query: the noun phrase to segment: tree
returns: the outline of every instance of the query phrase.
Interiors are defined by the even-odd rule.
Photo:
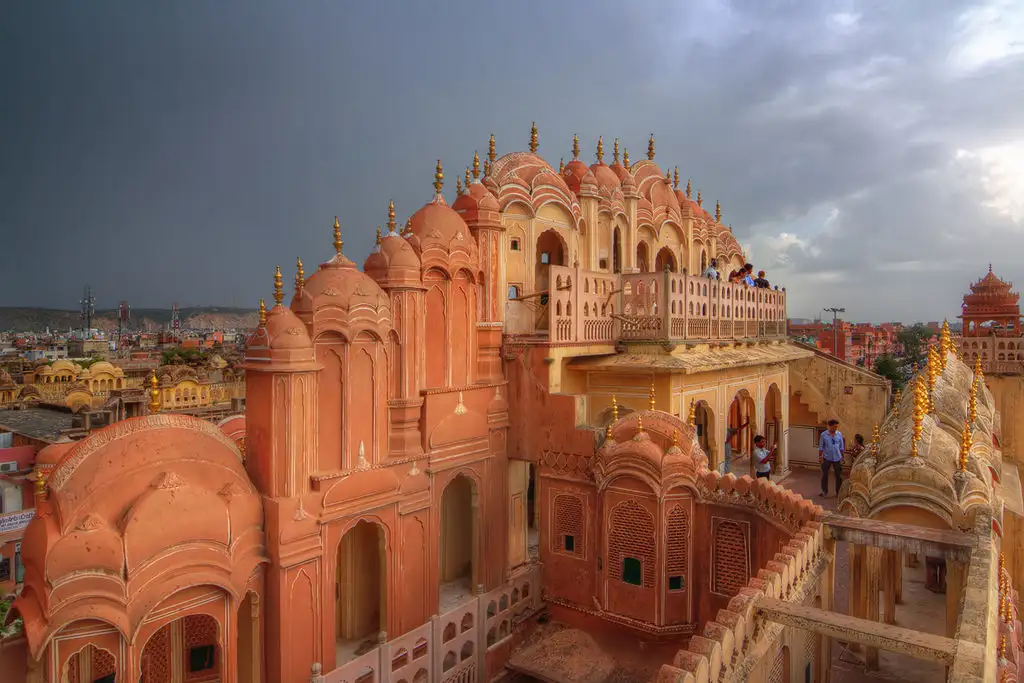
[[[910,327],[905,328],[900,331],[897,337],[898,341],[902,344],[905,358],[911,363],[916,362],[920,364],[922,362],[926,343],[933,335],[932,331],[922,324],[918,323]]]
[[[884,354],[876,359],[874,366],[874,372],[890,380],[894,390],[902,390],[906,380],[901,372],[900,365],[894,357],[888,354]]]

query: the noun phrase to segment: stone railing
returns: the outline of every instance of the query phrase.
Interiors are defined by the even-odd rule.
[[[722,483],[733,491],[746,490],[742,495],[757,498],[763,506],[788,508],[787,513],[805,519],[796,534],[730,601],[727,608],[719,610],[715,618],[705,624],[701,635],[693,635],[685,648],[678,651],[671,664],[663,665],[654,678],[654,683],[664,683],[688,680],[698,683],[745,681],[753,667],[765,653],[757,646],[764,637],[763,622],[756,614],[757,601],[763,597],[779,599],[806,599],[805,592],[816,585],[824,564],[828,559],[823,553],[824,528],[818,519],[822,513],[820,508],[792,494],[777,484],[761,484],[765,480],[749,481],[749,477],[727,480],[725,476]]]
[[[983,372],[990,374],[1024,374],[1024,336],[1013,337],[999,336],[988,336],[984,337],[962,337],[955,340],[967,365],[973,368],[976,358],[981,358]]]
[[[514,574],[509,584],[489,593],[469,598],[458,606],[398,638],[391,640],[327,673],[321,673],[319,664],[314,664],[310,683],[339,683],[353,681],[364,683],[392,683],[400,681],[423,683],[476,683],[484,680],[486,653],[504,645],[513,632],[513,626],[540,607],[540,566],[533,564]]]

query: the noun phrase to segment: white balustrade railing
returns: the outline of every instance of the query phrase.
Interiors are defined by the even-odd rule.
[[[453,609],[408,632],[326,673],[320,674],[316,665],[310,683],[484,683],[485,657],[487,652],[503,645],[512,634],[514,625],[541,606],[539,589],[540,565],[533,564],[514,574],[509,584],[485,594],[468,598]]]

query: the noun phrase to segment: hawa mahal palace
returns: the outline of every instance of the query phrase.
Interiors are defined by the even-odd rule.
[[[700,277],[712,258],[724,274],[746,260],[731,230],[667,170],[656,165],[653,135],[645,159],[633,164],[615,141],[610,165],[598,139],[595,163],[584,164],[574,138],[571,161],[556,169],[539,157],[536,126],[526,151],[497,156],[493,135],[482,171],[476,155],[451,205],[445,198],[442,162],[436,164],[433,198],[399,227],[392,204],[385,230],[361,269],[346,256],[337,218],[333,252],[308,278],[299,260],[289,305],[277,268],[273,303],[248,341],[245,360],[246,411],[219,425],[163,411],[155,386],[147,415],[117,422],[80,441],[50,445],[36,459],[36,516],[23,535],[24,586],[8,617],[24,621],[20,669],[5,663],[4,682],[477,683],[501,677],[539,617],[644,646],[656,681],[827,681],[834,639],[936,659],[956,681],[985,681],[1017,660],[1016,613],[985,611],[991,597],[1013,594],[994,534],[1002,514],[989,472],[1001,456],[991,446],[960,475],[964,496],[946,491],[945,468],[923,478],[908,463],[921,424],[960,451],[916,398],[898,403],[872,447],[878,463],[891,459],[897,479],[860,467],[849,518],[837,516],[766,479],[719,471],[728,438],[735,453],[748,452],[754,432],[779,445],[778,473],[788,470],[789,363],[813,353],[786,340],[786,293]],[[852,617],[831,612],[836,541],[859,543],[855,561],[899,568],[901,553],[946,557],[950,587],[969,609],[954,601],[947,637],[897,634],[865,597]],[[872,521],[872,487],[939,488],[950,529],[910,537],[894,516]],[[953,415],[965,414],[971,372],[944,343],[937,401]],[[991,396],[981,391],[978,438],[992,439]],[[1003,632],[1003,659],[983,647],[949,647]],[[966,545],[967,531],[990,540]]]

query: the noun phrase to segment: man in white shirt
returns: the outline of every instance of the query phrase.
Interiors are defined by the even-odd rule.
[[[766,448],[766,438],[762,435],[757,435],[754,440],[753,459],[754,459],[756,475],[757,478],[770,478],[771,470],[771,464],[774,459],[777,446],[773,446],[770,450]]]
[[[702,278],[703,277],[715,280],[719,279],[719,274],[717,268],[717,263],[716,259],[712,259],[707,267],[702,274]]]

